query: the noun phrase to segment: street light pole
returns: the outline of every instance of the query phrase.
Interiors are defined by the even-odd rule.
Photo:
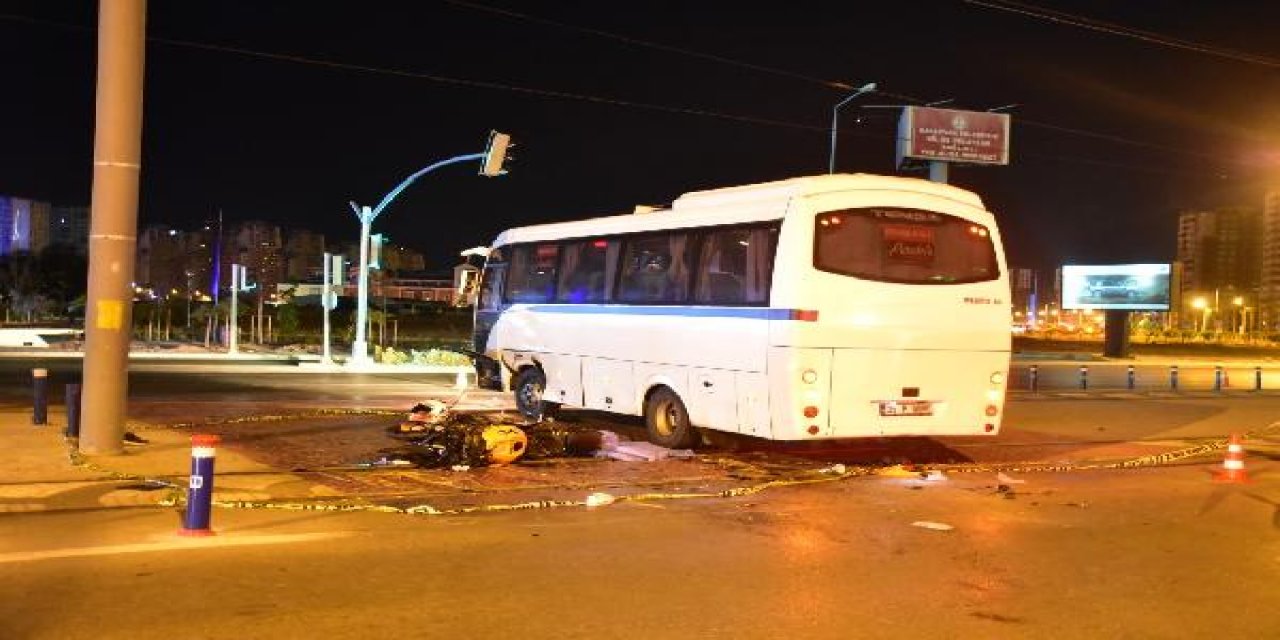
[[[349,203],[361,224],[360,239],[360,259],[357,286],[357,313],[355,338],[352,345],[350,364],[358,366],[370,364],[371,360],[368,353],[366,330],[368,315],[369,242],[372,223],[392,201],[407,187],[418,178],[436,169],[452,164],[474,160],[486,159],[487,153],[476,153],[457,156],[431,165],[409,176],[383,198],[376,207],[360,206],[353,202]]]
[[[832,119],[830,131],[829,174],[833,174],[835,166],[835,157],[837,142],[838,118],[838,113],[840,108],[855,98],[876,89],[876,83],[872,82],[864,85],[834,106],[832,113]]]
[[[377,214],[367,206],[357,208],[356,212],[361,224],[359,254],[359,270],[357,278],[357,319],[351,357],[352,364],[366,364],[370,362],[367,346],[366,328],[368,309],[368,279],[369,241],[372,223]],[[355,203],[351,203],[352,207],[356,208]]]

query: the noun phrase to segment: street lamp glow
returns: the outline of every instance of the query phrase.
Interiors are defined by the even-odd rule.
[[[1192,307],[1196,309],[1202,310],[1207,308],[1207,300],[1202,297],[1197,297],[1192,300]]]

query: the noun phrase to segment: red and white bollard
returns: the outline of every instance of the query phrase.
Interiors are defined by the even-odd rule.
[[[210,528],[211,501],[213,490],[215,448],[220,439],[217,435],[193,435],[191,439],[192,443],[192,463],[184,525],[177,533],[183,536],[211,536],[216,534]]]

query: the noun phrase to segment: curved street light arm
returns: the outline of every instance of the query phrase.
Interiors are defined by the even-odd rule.
[[[409,176],[387,194],[372,211],[370,222],[374,219],[406,188],[420,177],[434,170],[448,165],[466,161],[482,159],[485,153],[475,153],[462,155],[438,162],[422,169]]]

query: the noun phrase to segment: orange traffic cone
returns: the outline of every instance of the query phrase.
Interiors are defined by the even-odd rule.
[[[1241,437],[1236,433],[1232,433],[1228,442],[1227,451],[1223,463],[1222,470],[1214,476],[1214,482],[1225,483],[1247,483],[1251,482],[1247,476],[1244,466],[1244,450]]]

